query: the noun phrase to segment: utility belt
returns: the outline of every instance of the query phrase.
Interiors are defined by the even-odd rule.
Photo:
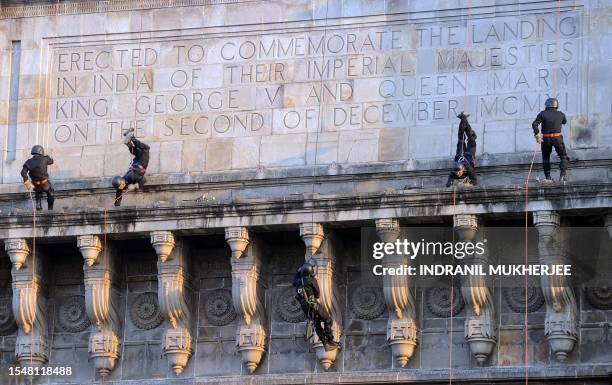
[[[544,132],[543,137],[549,137],[547,138],[554,137],[559,137],[563,134],[559,133],[545,133]]]
[[[132,166],[131,170],[138,174],[142,176],[144,176],[146,172],[146,170],[143,166],[139,165],[134,165],[136,166]]]
[[[48,181],[48,179],[45,179],[37,181],[32,181],[34,185],[38,186],[46,184]]]

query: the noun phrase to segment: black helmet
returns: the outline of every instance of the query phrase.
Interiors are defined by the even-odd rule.
[[[44,155],[44,148],[40,145],[34,145],[31,150],[31,154],[34,155]]]
[[[303,277],[314,276],[315,272],[316,263],[312,258],[307,261],[300,267],[298,271],[301,276]]]
[[[545,102],[545,107],[547,108],[551,108],[558,109],[559,105],[558,100],[555,98],[548,98]]]
[[[118,188],[119,188],[120,185],[125,183],[125,179],[123,177],[119,176],[116,176],[112,179],[112,183],[113,187]]]

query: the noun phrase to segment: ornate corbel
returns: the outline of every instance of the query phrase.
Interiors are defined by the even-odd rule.
[[[5,249],[11,260],[13,267],[11,271],[13,296],[12,301],[12,309],[18,329],[15,351],[16,358],[20,366],[43,366],[48,360],[48,353],[49,349],[47,338],[45,299],[42,293],[41,275],[42,269],[42,259],[40,255],[35,256],[31,255],[28,243],[25,239],[11,239],[5,241]]]
[[[317,266],[316,271],[316,277],[320,290],[320,295],[319,302],[328,311],[332,318],[332,332],[336,341],[340,341],[341,335],[341,323],[342,317],[334,278],[335,258],[335,250],[331,236],[325,234],[323,227],[320,223],[305,223],[300,225],[300,234],[306,246],[305,260],[312,258],[316,261]],[[309,330],[306,335],[311,336],[311,344],[315,350],[318,359],[325,370],[329,369],[334,362],[337,356],[338,348],[332,350],[326,351],[323,345],[314,330]]]
[[[546,303],[545,334],[553,352],[558,360],[563,362],[573,349],[578,338],[578,313],[576,300],[573,290],[569,285],[565,275],[541,275],[541,283]],[[538,244],[540,264],[545,265],[561,265],[567,263],[564,247],[564,235],[560,226],[560,215],[554,211],[538,211],[533,213],[534,224],[539,234],[539,240]]]
[[[25,262],[30,252],[29,248],[28,243],[25,239],[8,239],[4,241],[5,249],[15,270],[19,270]]]
[[[416,314],[415,301],[406,275],[384,275],[383,289],[389,315],[387,326],[387,341],[392,349],[393,358],[399,367],[405,367],[411,358],[418,343],[418,327],[416,321]],[[379,219],[375,221],[377,234],[384,243],[394,243],[400,234],[400,227],[398,219]],[[384,267],[396,268],[408,264],[404,255],[386,255],[382,260]]]
[[[85,297],[86,310],[93,327],[89,337],[88,353],[96,371],[104,380],[114,368],[120,355],[121,320],[118,314],[117,308],[119,294],[113,286],[114,272],[113,255],[108,248],[103,250],[99,237],[95,235],[78,236],[77,243],[85,262],[83,266],[84,271]]]
[[[465,338],[469,345],[472,353],[475,357],[478,365],[482,366],[490,356],[497,341],[497,333],[495,325],[495,307],[491,287],[485,276],[479,275],[462,276],[462,294],[467,305],[467,316],[465,322]],[[454,229],[458,242],[473,242],[478,230],[478,221],[476,215],[466,214],[454,215]],[[462,260],[463,263],[471,265],[481,265],[485,272],[488,268],[488,257],[485,253],[481,255],[475,254]]]
[[[306,246],[307,253],[306,254],[306,259],[316,254],[320,247],[324,238],[324,233],[323,226],[319,223],[315,223],[311,222],[309,223],[303,223],[299,225],[300,231],[300,235]]]
[[[99,237],[95,235],[81,235],[77,237],[77,245],[85,261],[85,264],[90,267],[96,262],[98,256],[102,249],[102,243]]]
[[[249,243],[249,238],[248,229],[244,227],[229,227],[225,229],[225,238],[230,247],[232,254],[232,258],[239,259],[242,255]]]
[[[158,256],[158,298],[162,314],[170,323],[163,336],[163,346],[164,352],[173,371],[177,376],[181,374],[186,366],[192,353],[192,347],[193,339],[191,331],[192,316],[186,283],[187,273],[187,250],[183,243],[175,240],[174,235],[169,231],[156,231],[151,233],[151,243]]]
[[[232,295],[234,307],[240,317],[240,321],[236,335],[236,341],[238,350],[241,354],[243,362],[249,373],[253,373],[260,363],[266,348],[266,337],[264,303],[262,299],[262,291],[257,289],[260,285],[261,259],[262,250],[259,242],[251,237],[246,227],[229,227],[225,232],[227,241],[232,251],[231,265],[232,269]]]

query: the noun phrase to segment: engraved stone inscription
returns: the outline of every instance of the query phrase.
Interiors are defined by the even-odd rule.
[[[366,132],[376,140],[378,130],[388,128],[425,127],[453,122],[460,111],[469,109],[475,122],[533,118],[541,109],[545,98],[557,97],[567,115],[580,114],[580,14],[568,10],[559,14],[545,14],[425,23],[404,22],[358,27],[331,26],[325,30],[306,28],[292,32],[252,32],[210,37],[203,35],[155,39],[146,37],[129,43],[111,39],[99,44],[83,45],[59,45],[51,50],[48,140],[54,146],[102,145],[119,142],[122,132],[134,127],[137,137],[153,142],[265,137],[279,135],[353,131]],[[349,152],[341,161],[350,161]]]

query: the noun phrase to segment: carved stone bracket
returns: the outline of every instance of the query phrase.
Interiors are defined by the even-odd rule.
[[[102,243],[97,235],[79,235],[77,238],[77,246],[81,252],[86,265],[90,266],[94,264],[98,258],[98,256],[102,250]]]
[[[230,246],[232,253],[232,258],[239,259],[242,255],[249,243],[249,238],[248,229],[244,227],[229,227],[225,229],[225,238],[227,242]]]
[[[467,316],[465,322],[465,338],[469,345],[472,353],[476,359],[478,365],[483,366],[491,354],[497,341],[497,334],[495,326],[495,307],[491,288],[485,277],[480,275],[471,275],[462,279],[461,291],[467,306]],[[466,214],[454,215],[454,230],[457,236],[457,241],[462,242],[473,241],[478,231],[478,221],[475,215]],[[488,267],[488,256],[485,254],[464,259],[463,262],[467,264],[482,265],[485,271]]]
[[[578,338],[578,310],[574,293],[565,276],[561,275],[541,275],[541,281],[542,289],[546,303],[545,334],[553,352],[558,360],[563,362],[573,349]],[[553,211],[539,211],[533,213],[534,224],[539,234],[538,246],[539,250],[540,263],[544,265],[554,265],[567,263],[567,259],[564,246],[565,239],[560,224],[560,215]]]
[[[41,292],[42,288],[41,282],[42,256],[32,256],[26,239],[12,239],[5,242],[5,248],[13,264],[12,275],[12,289],[13,293],[12,304],[12,310],[18,329],[15,351],[16,358],[20,366],[43,366],[48,360],[49,348],[47,338],[45,299]]]
[[[168,231],[156,231],[151,233],[151,243],[158,256],[157,266],[158,270],[158,301],[163,317],[169,321],[169,325],[164,334],[163,341],[164,352],[173,371],[177,376],[181,374],[186,366],[192,353],[192,347],[193,339],[191,331],[192,315],[186,288],[187,258],[187,249],[182,242],[176,241],[174,235]]]
[[[117,313],[118,293],[113,286],[114,266],[113,262],[114,256],[108,249],[103,252],[99,237],[92,235],[78,237],[77,244],[85,262],[83,266],[84,273],[86,313],[94,327],[89,337],[88,353],[96,371],[102,378],[106,378],[114,368],[120,355],[120,348],[121,320]]]
[[[232,297],[235,309],[240,319],[236,335],[237,350],[241,353],[243,363],[249,373],[253,373],[260,363],[266,348],[267,333],[265,327],[266,323],[262,290],[257,290],[261,284],[260,280],[261,264],[261,242],[251,236],[247,228],[241,227],[226,228],[226,239],[232,251],[231,265],[232,269]]]
[[[318,223],[301,223],[300,226],[300,235],[306,246],[307,252],[307,258],[316,254],[321,245],[324,238],[324,233],[323,226]]]
[[[151,234],[151,243],[157,254],[159,259],[163,262],[165,262],[171,253],[175,245],[175,240],[172,232],[168,231],[153,231]]]
[[[418,329],[416,318],[415,300],[406,275],[385,275],[383,290],[389,313],[387,328],[387,341],[392,349],[392,353],[396,363],[401,367],[405,367],[411,358],[418,343]],[[401,233],[398,219],[379,219],[375,222],[378,235],[383,242],[395,242]],[[385,267],[392,268],[407,264],[406,256],[396,255],[386,255],[382,261]]]
[[[25,239],[8,239],[4,241],[5,249],[8,255],[13,266],[18,271],[26,261],[26,260],[29,255],[30,251],[28,243]]]
[[[341,321],[342,319],[337,291],[334,278],[335,258],[335,248],[333,242],[333,237],[325,233],[323,227],[320,223],[305,223],[300,225],[300,234],[306,246],[305,260],[312,258],[316,261],[317,266],[316,271],[316,277],[320,290],[319,304],[325,307],[331,316],[332,320],[332,332],[336,341],[340,341],[341,335]],[[337,356],[338,348],[328,351],[326,351],[322,343],[314,331],[310,330],[306,334],[311,336],[311,343],[315,350],[318,359],[322,366],[325,370],[329,369],[334,362]]]

